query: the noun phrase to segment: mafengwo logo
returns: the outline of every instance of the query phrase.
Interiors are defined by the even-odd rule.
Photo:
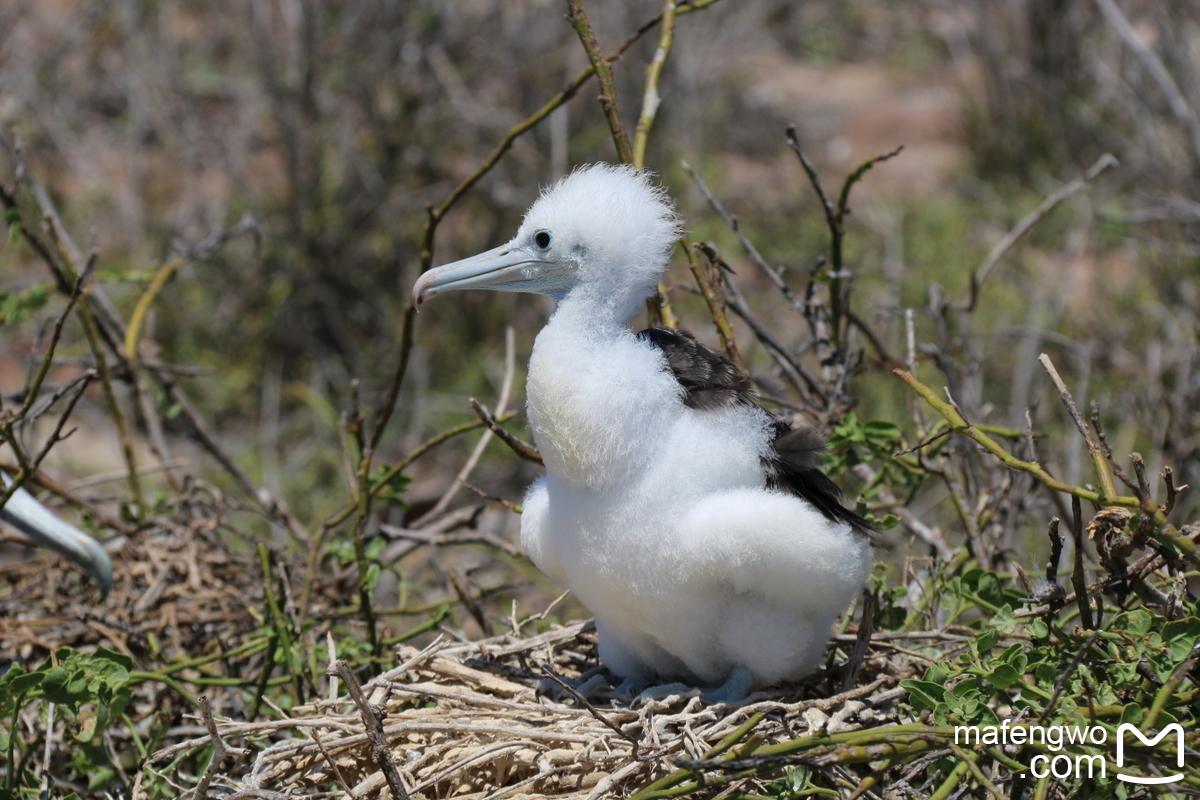
[[[1185,752],[1183,727],[1178,723],[1172,723],[1161,729],[1157,736],[1147,737],[1135,726],[1129,723],[1124,723],[1118,726],[1116,748],[1116,765],[1120,769],[1125,767],[1125,748],[1126,734],[1131,733],[1145,746],[1154,747],[1171,735],[1175,735],[1176,765],[1181,771],[1184,766],[1184,756]],[[1166,784],[1181,780],[1184,776],[1182,772],[1153,778],[1138,777],[1118,772],[1116,776],[1119,780],[1137,784]]]
[[[998,725],[972,726],[955,726],[954,743],[961,746],[1029,746],[1040,750],[1028,761],[1028,771],[1035,779],[1108,779],[1110,766],[1116,766],[1112,776],[1123,782],[1144,785],[1170,784],[1182,780],[1185,761],[1185,731],[1179,722],[1168,724],[1155,734],[1146,735],[1132,723],[1122,723],[1117,727],[1115,735],[1115,765],[1103,753],[1083,748],[1108,748],[1110,735],[1109,728],[1099,725],[1086,726],[1048,725],[1014,723],[1006,719]],[[1153,749],[1156,761],[1165,765],[1173,761],[1179,771],[1148,777],[1133,773],[1144,760],[1133,756],[1127,749],[1130,745],[1139,746]]]

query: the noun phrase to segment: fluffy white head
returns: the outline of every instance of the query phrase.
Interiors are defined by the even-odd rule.
[[[649,174],[627,165],[596,164],[580,168],[548,188],[529,210],[511,245],[539,250],[554,262],[570,266],[565,283],[548,293],[560,300],[575,289],[585,292],[593,299],[602,299],[608,304],[635,304],[650,295],[664,269],[672,247],[680,234],[677,217],[666,193],[652,182]]]
[[[597,164],[580,168],[546,190],[530,209],[515,238],[506,244],[476,256],[425,272],[414,286],[413,299],[416,304],[443,292],[473,288],[546,294],[561,303],[570,296],[585,302],[595,314],[624,320],[652,290],[666,264],[670,249],[680,233],[673,206],[663,190],[652,183],[649,175],[631,167]]]

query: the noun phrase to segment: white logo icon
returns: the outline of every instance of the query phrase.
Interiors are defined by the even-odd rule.
[[[1125,733],[1131,731],[1144,746],[1153,747],[1170,734],[1176,733],[1177,767],[1182,768],[1184,764],[1184,729],[1179,723],[1172,723],[1163,728],[1154,738],[1145,737],[1137,727],[1129,723],[1123,723],[1118,727],[1117,734],[1116,761],[1117,767],[1124,767],[1124,755]],[[1139,784],[1163,784],[1172,783],[1180,780],[1184,777],[1183,773],[1154,778],[1135,777],[1119,773],[1115,776],[1122,781]]]

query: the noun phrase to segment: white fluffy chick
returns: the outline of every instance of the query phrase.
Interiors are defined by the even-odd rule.
[[[599,164],[579,169],[541,194],[511,242],[469,259],[429,270],[412,289],[415,304],[443,292],[472,288],[540,293],[554,299],[558,307],[536,339],[528,369],[527,406],[530,424],[548,473],[527,490],[521,527],[522,542],[537,567],[569,588],[595,616],[601,660],[633,690],[667,678],[718,688],[703,695],[711,702],[735,701],[754,689],[802,677],[819,667],[832,623],[863,585],[873,559],[866,523],[839,503],[840,493],[820,469],[821,437],[808,430],[792,430],[754,403],[751,385],[728,360],[681,332],[653,328],[635,335],[625,324],[653,292],[679,234],[678,220],[665,193],[634,168]]]

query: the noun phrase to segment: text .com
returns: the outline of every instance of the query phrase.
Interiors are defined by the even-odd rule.
[[[1068,745],[1106,747],[1110,739],[1110,730],[1103,726],[1074,726],[1015,723],[1005,719],[1000,725],[958,726],[954,727],[954,741],[956,745],[971,747],[990,746],[1028,746],[1051,751],[1038,753],[1029,760],[1029,772],[1036,778],[1054,778],[1062,780],[1073,778],[1106,779],[1109,762],[1104,754],[1081,754],[1062,752]],[[1176,782],[1184,777],[1182,772],[1153,777],[1125,774],[1127,740],[1151,748],[1161,745],[1165,748],[1174,748],[1174,764],[1182,770],[1184,764],[1184,730],[1178,722],[1167,725],[1156,734],[1144,735],[1134,724],[1122,723],[1111,736],[1115,737],[1115,776],[1118,780],[1139,784],[1164,784]]]

